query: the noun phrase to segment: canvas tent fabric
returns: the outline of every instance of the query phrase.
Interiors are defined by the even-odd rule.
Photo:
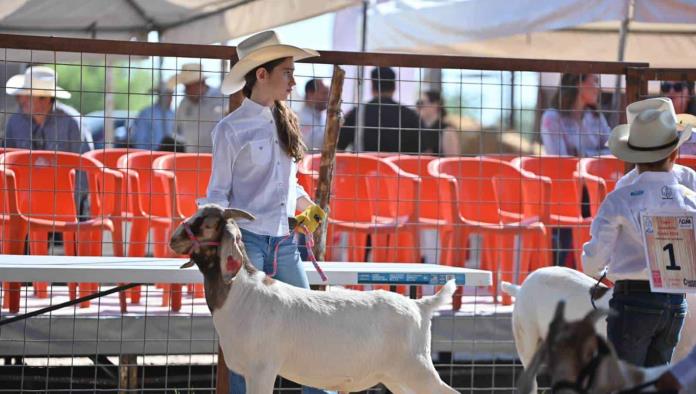
[[[74,37],[146,41],[148,32],[155,30],[160,31],[160,41],[197,44],[207,44],[224,41],[341,9],[353,5],[360,4],[361,0],[184,0],[7,0],[0,1],[0,33],[65,36]]]
[[[652,67],[692,67],[696,62],[696,0],[624,0],[557,0],[549,3],[532,0],[453,0],[433,1],[391,0],[371,8],[368,18],[368,50],[380,51],[444,54],[476,56],[613,61],[618,60],[620,23],[630,14],[624,61],[649,62]]]

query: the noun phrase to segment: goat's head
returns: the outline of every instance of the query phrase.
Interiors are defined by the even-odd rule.
[[[242,210],[236,209],[226,209],[214,204],[209,204],[203,206],[191,217],[179,225],[172,235],[169,245],[172,250],[179,254],[187,254],[191,256],[191,260],[180,267],[186,268],[196,264],[206,278],[221,276],[225,282],[230,282],[237,274],[241,267],[251,270],[242,241],[241,232],[236,222],[237,219],[254,220],[254,216]]]
[[[610,377],[620,375],[618,360],[609,344],[595,332],[595,324],[599,319],[607,315],[610,311],[602,310],[594,310],[590,312],[581,320],[569,322],[564,319],[565,302],[560,300],[553,319],[549,327],[547,338],[541,343],[530,364],[525,370],[518,382],[518,389],[520,393],[529,393],[538,372],[542,369],[542,365],[546,365],[546,372],[550,375],[554,393],[612,392],[621,387],[624,382],[620,379]]]

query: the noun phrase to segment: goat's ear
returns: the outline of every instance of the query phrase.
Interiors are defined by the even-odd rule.
[[[590,324],[590,325],[594,325],[599,319],[609,315],[613,313],[611,310],[603,309],[595,309],[591,311],[583,318],[583,321]]]
[[[517,383],[518,392],[522,394],[528,394],[532,392],[537,375],[544,361],[544,358],[547,352],[547,346],[546,341],[542,341],[528,366],[524,370]]]
[[[549,331],[546,338],[553,338],[560,329],[560,328],[565,322],[564,317],[565,301],[561,299],[558,303],[555,311],[553,320],[551,322],[549,327]]]
[[[225,220],[234,219],[234,220],[241,219],[246,219],[251,221],[255,221],[255,216],[248,212],[240,209],[232,208],[228,208],[224,210],[223,216]]]
[[[218,251],[219,255],[219,267],[222,277],[225,282],[229,282],[236,276],[243,264],[243,254],[237,242],[236,242],[234,234],[231,233],[229,229],[230,224],[223,226],[222,234]]]

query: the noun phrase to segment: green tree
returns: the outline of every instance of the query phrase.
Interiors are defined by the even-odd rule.
[[[63,64],[54,66],[59,77],[59,86],[71,92],[72,98],[63,101],[75,108],[84,115],[93,111],[104,111],[106,96],[106,74],[107,68],[103,62],[96,64]],[[157,72],[147,68],[140,68],[132,63],[129,67],[127,62],[109,64],[108,69],[111,73],[111,86],[110,93],[113,97],[114,109],[130,110],[136,112],[152,104],[153,98],[149,93],[152,86],[156,84]]]

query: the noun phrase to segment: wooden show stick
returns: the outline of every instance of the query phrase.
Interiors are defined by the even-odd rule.
[[[331,185],[337,145],[340,127],[341,117],[340,113],[341,107],[341,99],[345,73],[346,72],[336,65],[334,67],[330,90],[326,124],[319,171],[319,178],[316,193],[316,203],[327,213],[327,217],[323,224],[320,228],[319,239],[315,241],[313,253],[318,261],[324,260],[326,245],[326,241],[328,222],[328,217],[331,213],[329,210]]]

